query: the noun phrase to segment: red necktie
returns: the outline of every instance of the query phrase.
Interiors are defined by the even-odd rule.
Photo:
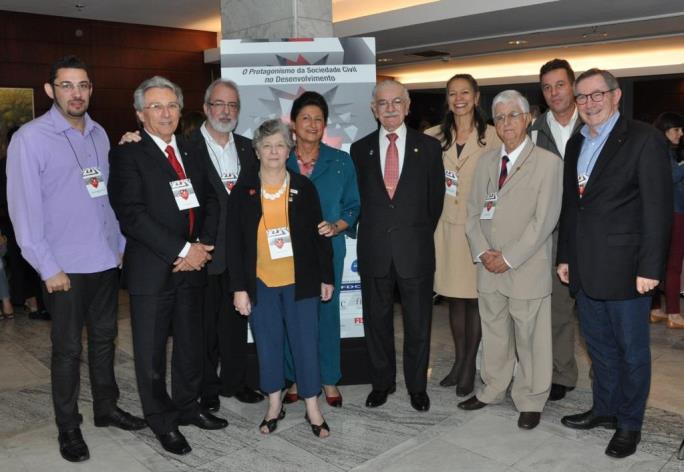
[[[390,199],[392,199],[395,193],[397,184],[399,179],[399,155],[396,143],[398,136],[396,133],[390,133],[386,135],[390,142],[386,154],[384,174],[384,183]]]
[[[507,164],[509,160],[508,156],[502,156],[501,163],[501,169],[498,184],[498,188],[501,189],[506,179],[508,174],[507,169]]]
[[[167,154],[169,162],[175,171],[180,181],[186,179],[186,176],[182,166],[181,165],[176,156],[173,146],[168,145],[165,150]],[[189,235],[192,236],[194,227],[194,222],[195,218],[194,209],[189,209]]]

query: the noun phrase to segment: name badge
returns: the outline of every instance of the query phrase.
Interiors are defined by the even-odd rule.
[[[238,178],[237,174],[228,173],[224,173],[221,177],[221,180],[229,196],[231,192],[236,183]]]
[[[182,179],[170,182],[170,186],[174,197],[180,211],[198,207],[200,206],[190,179]]]
[[[446,194],[453,197],[457,196],[458,190],[458,177],[455,171],[445,170],[445,188]]]
[[[82,170],[82,178],[85,184],[87,190],[91,198],[96,198],[107,195],[107,189],[101,171],[95,167],[87,168]]]
[[[578,177],[578,193],[580,198],[582,197],[586,187],[589,177],[587,174],[579,174]]]
[[[491,220],[494,216],[497,199],[497,193],[492,193],[487,195],[485,199],[483,208],[480,217],[481,220]]]
[[[275,260],[293,256],[293,252],[289,228],[285,227],[278,228],[268,229],[266,231],[270,255],[272,260]]]

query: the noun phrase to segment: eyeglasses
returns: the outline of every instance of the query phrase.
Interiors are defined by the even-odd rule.
[[[582,105],[586,103],[590,97],[592,102],[602,102],[605,94],[614,91],[615,88],[604,91],[599,91],[593,92],[589,94],[581,94],[575,95],[575,99],[576,103]]]
[[[395,107],[399,107],[403,104],[404,100],[403,98],[399,97],[398,97],[391,100],[379,100],[375,102],[377,108],[388,108],[390,104],[394,106]]]
[[[209,106],[217,110],[221,110],[225,108],[226,108],[231,111],[237,111],[239,108],[239,103],[237,102],[231,102],[215,101],[213,102],[207,102]]]
[[[165,105],[160,103],[156,102],[144,107],[144,109],[148,109],[154,113],[162,113],[163,110],[168,110],[170,113],[175,112],[179,112],[181,109],[181,105],[177,102],[171,102]]]
[[[510,122],[518,119],[522,119],[522,117],[527,113],[523,112],[520,112],[514,111],[507,114],[500,114],[496,115],[493,117],[493,121],[498,124],[503,123],[507,120],[505,119],[508,118]]]
[[[72,92],[76,89],[82,92],[86,92],[91,89],[92,83],[88,81],[83,81],[76,84],[68,81],[64,81],[59,83],[53,83],[53,86],[57,87],[63,90],[68,92]]]

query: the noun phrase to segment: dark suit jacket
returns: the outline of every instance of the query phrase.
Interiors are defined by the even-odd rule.
[[[564,165],[564,185],[557,262],[569,264],[570,290],[574,295],[580,288],[590,297],[603,300],[617,300],[637,297],[636,276],[660,280],[663,273],[668,249],[672,216],[672,180],[667,156],[668,148],[662,134],[649,125],[620,117],[597,159],[581,200],[577,190],[577,163],[584,138],[581,134],[574,135],[567,144]]]
[[[207,174],[219,202],[219,218],[212,260],[207,266],[209,274],[217,275],[225,272],[227,267],[227,259],[226,224],[228,212],[228,204],[229,196],[219,175],[216,171],[204,138],[199,128],[191,135],[188,143],[194,153],[198,155],[207,168]],[[242,136],[233,133],[233,135],[242,172],[252,172],[259,166],[253,149],[251,140]]]
[[[200,205],[195,211],[194,233],[188,236],[189,210],[179,211],[169,184],[179,178],[164,154],[145,131],[140,142],[113,147],[110,152],[110,176],[108,186],[109,198],[127,242],[123,262],[123,271],[129,292],[135,295],[153,295],[181,284],[200,286],[206,282],[206,270],[172,273],[173,264],[186,242],[198,240],[209,245],[214,243],[218,219],[218,204],[213,188],[209,182],[205,166],[197,155],[189,152],[189,148],[179,137],[177,141],[186,175],[191,181]]]
[[[293,251],[295,274],[295,300],[320,296],[321,283],[334,284],[331,240],[319,235],[317,225],[323,220],[317,192],[313,184],[305,177],[288,171],[290,175],[290,188],[288,206],[288,214]],[[230,269],[230,291],[247,291],[253,304],[256,304],[256,293],[257,233],[262,214],[260,181],[256,172],[249,173],[243,172],[229,199],[228,228],[228,262]]]
[[[390,199],[385,188],[381,167],[379,147],[379,130],[372,133],[351,145],[351,155],[356,167],[361,203],[361,213],[359,221],[357,250],[360,274],[368,276],[379,277],[388,275],[392,262],[401,278],[410,278],[432,274],[435,269],[435,255],[433,234],[442,211],[445,189],[441,147],[439,141],[434,138],[407,128],[404,162],[394,198]]]

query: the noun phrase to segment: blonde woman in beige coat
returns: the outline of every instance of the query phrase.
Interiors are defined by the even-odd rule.
[[[439,384],[446,387],[455,386],[457,395],[466,397],[473,391],[476,368],[476,356],[481,336],[481,328],[476,289],[476,267],[473,263],[465,233],[466,211],[467,202],[475,169],[480,156],[493,149],[497,149],[502,145],[493,126],[487,125],[479,105],[479,88],[475,79],[467,74],[457,74],[448,81],[446,87],[446,112],[442,124],[426,130],[426,134],[436,137],[442,144],[446,191],[443,211],[434,235],[436,251],[436,267],[434,291],[448,300],[450,325],[455,348],[455,358],[451,371]]]

